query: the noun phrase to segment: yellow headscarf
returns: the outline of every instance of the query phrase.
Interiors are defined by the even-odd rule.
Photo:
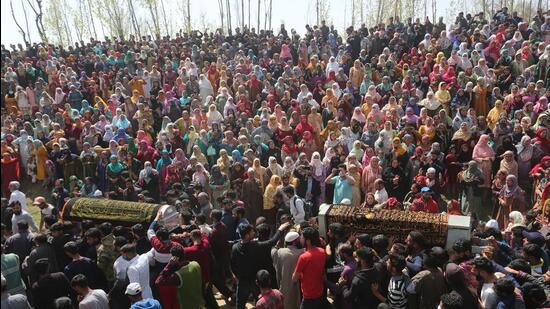
[[[273,208],[274,206],[273,198],[275,194],[277,189],[282,183],[281,177],[280,177],[276,175],[272,175],[270,179],[270,181],[265,190],[263,198],[263,205],[264,209],[268,210]]]
[[[392,141],[393,145],[393,150],[396,155],[399,156],[403,155],[407,151],[405,147],[402,145],[401,140],[399,137],[395,137]],[[396,141],[398,144],[399,142],[398,146],[395,146]]]
[[[503,106],[503,102],[501,100],[497,100],[496,102],[495,100],[495,105],[489,112],[486,118],[489,129],[490,127],[492,130],[497,123],[500,117],[500,116],[505,110]]]
[[[451,101],[451,97],[449,91],[445,89],[443,89],[443,86],[447,83],[443,82],[440,82],[439,85],[438,89],[435,94],[435,97],[441,104],[446,105]]]

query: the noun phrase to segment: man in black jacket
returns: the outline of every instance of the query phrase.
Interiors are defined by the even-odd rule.
[[[33,265],[33,271],[38,278],[38,279],[32,286],[31,292],[35,309],[45,309],[54,307],[54,302],[57,298],[70,296],[71,291],[69,281],[63,272],[54,272],[50,273],[49,270],[50,262],[45,258],[40,258]]]
[[[352,304],[353,308],[376,308],[381,301],[375,296],[375,293],[379,294],[378,292],[379,278],[379,274],[374,265],[375,257],[375,253],[373,249],[367,247],[363,247],[356,252],[360,265],[360,270],[356,272],[354,277],[350,286],[346,285],[344,279],[340,278],[340,284],[343,288],[343,298]]]
[[[288,222],[281,225],[273,236],[268,241],[259,241],[255,239],[255,230],[253,226],[249,224],[244,224],[239,227],[239,232],[241,236],[241,240],[233,245],[231,255],[231,263],[232,271],[237,281],[236,309],[244,309],[249,296],[255,287],[255,277],[258,270],[258,265],[259,255],[266,248],[270,248],[274,246],[284,234],[284,231],[291,225]]]

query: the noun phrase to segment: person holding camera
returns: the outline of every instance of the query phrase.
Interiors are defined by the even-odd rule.
[[[340,164],[337,169],[333,169],[330,175],[327,177],[326,182],[328,184],[334,184],[333,204],[341,204],[342,200],[347,199],[351,201],[353,196],[352,188],[355,183],[355,179],[348,174],[347,169],[345,164]]]

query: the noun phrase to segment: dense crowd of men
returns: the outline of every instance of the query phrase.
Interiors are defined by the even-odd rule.
[[[2,287],[2,308],[190,308],[218,308],[219,298],[240,309],[251,303],[258,309],[303,308],[462,308],[509,309],[550,307],[550,237],[548,233],[550,157],[549,107],[550,83],[550,16],[541,10],[527,21],[504,7],[491,16],[459,13],[453,25],[410,18],[404,23],[396,17],[375,26],[348,27],[343,35],[325,24],[308,26],[302,36],[281,26],[279,32],[236,28],[234,33],[206,32],[177,33],[175,37],[141,37],[93,39],[66,47],[46,43],[1,47]],[[413,231],[399,239],[380,234],[359,234],[340,223],[329,224],[326,235],[319,235],[317,216],[321,204],[340,204],[356,207],[471,216],[471,239],[459,239],[445,249],[428,242],[421,231]],[[116,224],[122,220],[62,220],[63,207],[70,198],[104,199],[173,205],[179,212],[179,226],[172,230],[163,224],[163,212],[158,212],[154,221],[127,226]]]

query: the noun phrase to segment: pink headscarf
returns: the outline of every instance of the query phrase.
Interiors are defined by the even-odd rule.
[[[330,166],[330,162],[331,160],[336,154],[333,148],[332,147],[328,147],[326,151],[322,162],[325,167],[326,168]]]
[[[489,135],[485,134],[483,134],[475,146],[473,150],[472,158],[475,160],[477,159],[481,159],[493,157],[495,156],[495,152],[494,151],[488,144],[489,139]]]
[[[292,55],[290,49],[287,44],[282,44],[281,49],[280,55],[280,59],[288,59],[292,60]]]
[[[544,96],[542,96],[535,105],[534,108],[534,112],[538,114],[539,113],[546,111],[546,110],[548,106],[548,99]]]

